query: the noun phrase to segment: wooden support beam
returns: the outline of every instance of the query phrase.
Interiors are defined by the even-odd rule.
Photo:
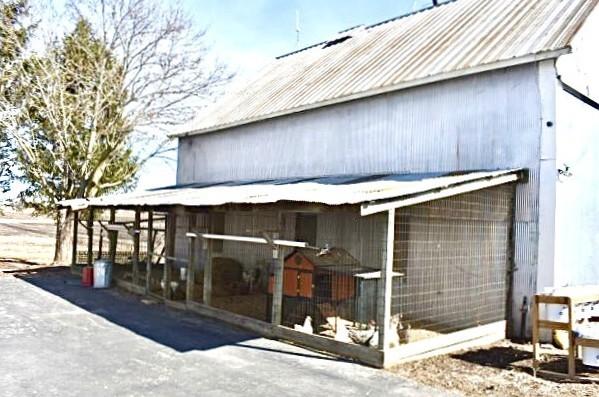
[[[101,259],[102,258],[103,250],[104,230],[103,228],[100,228],[99,240],[98,253],[97,259]]]
[[[140,225],[141,213],[140,209],[135,209],[135,216],[133,228],[133,245],[132,268],[132,281],[135,285],[139,285],[139,261],[140,239],[140,233],[139,229]]]
[[[275,233],[272,237],[273,241],[273,269],[274,273],[273,282],[273,289],[271,321],[273,325],[281,325],[282,321],[283,288],[284,268],[284,256],[283,247],[280,245],[275,245],[274,240],[278,239],[279,235]],[[285,217],[283,213],[279,212],[279,230],[282,232],[285,228]]]
[[[77,264],[77,257],[78,239],[79,211],[73,211],[73,233],[72,250],[71,267],[74,268]]]
[[[189,236],[189,250],[187,267],[186,298],[187,302],[193,301],[194,295],[195,277],[196,263],[197,241],[197,236]],[[196,215],[192,213],[187,213],[188,221],[188,229],[191,233],[191,230],[195,229],[196,223]]]
[[[146,268],[145,287],[145,293],[149,295],[150,289],[151,278],[153,255],[154,246],[153,217],[153,211],[149,209],[148,214],[148,219],[147,248]]]
[[[384,351],[389,348],[390,335],[387,333],[390,327],[392,290],[394,249],[395,227],[395,209],[391,208],[387,213],[386,253],[384,262],[382,265],[381,276],[381,285],[379,286],[377,322],[379,335],[379,349]]]
[[[272,310],[271,321],[273,325],[280,325],[282,321],[282,305],[283,285],[284,263],[283,253],[280,247],[273,250],[274,276],[273,296],[272,303]]]
[[[213,250],[213,241],[204,239],[202,241],[203,248],[205,251],[204,275],[203,288],[203,303],[208,306],[212,305],[211,304],[212,288],[212,270],[213,264],[212,260]]]
[[[172,211],[168,214],[166,230],[166,257],[163,272],[163,279],[164,283],[163,294],[164,299],[170,300],[172,296],[170,285],[172,278],[172,260],[168,258],[175,256],[176,231],[177,229],[176,225],[177,219],[176,211]]]
[[[108,229],[109,241],[109,259],[114,267],[116,259],[116,254],[118,239],[118,231]],[[115,221],[116,215],[116,210],[113,208],[111,208],[110,211],[109,225],[113,225]]]
[[[93,266],[93,224],[94,212],[93,208],[90,208],[88,213],[87,226],[86,224],[88,242],[87,240],[87,257],[86,266]]]

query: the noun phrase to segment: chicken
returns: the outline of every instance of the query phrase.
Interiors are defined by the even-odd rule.
[[[375,328],[375,323],[372,319],[368,324],[367,328],[362,330],[350,329],[348,333],[351,340],[357,344],[369,345],[372,339],[376,336],[376,342],[378,346],[378,333]]]
[[[352,342],[352,338],[351,340],[347,327],[343,324],[339,324],[335,333],[334,339],[341,342],[350,343]]]
[[[308,314],[305,319],[303,325],[295,324],[294,325],[294,330],[310,334],[314,333],[313,332],[312,320],[310,316]]]

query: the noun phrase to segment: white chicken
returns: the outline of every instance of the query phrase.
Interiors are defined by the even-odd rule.
[[[344,324],[339,324],[335,333],[334,339],[338,341],[347,343],[351,343],[352,341],[350,337],[349,332],[347,328]]]
[[[313,332],[312,320],[310,316],[308,314],[305,319],[303,325],[295,324],[294,325],[294,330],[310,334],[314,333]]]

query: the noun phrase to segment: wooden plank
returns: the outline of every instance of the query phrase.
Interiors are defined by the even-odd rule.
[[[379,336],[379,349],[384,350],[388,349],[390,336],[387,331],[390,327],[391,315],[392,286],[393,274],[393,260],[395,232],[395,209],[389,209],[387,216],[386,251],[385,260],[382,266],[381,274],[382,274],[380,289],[379,289],[377,321]]]
[[[133,245],[132,268],[132,279],[134,284],[139,284],[139,262],[140,240],[140,230],[139,232],[140,224],[141,214],[139,209],[135,209],[135,217],[133,227]]]
[[[462,344],[471,341],[490,336],[499,340],[504,339],[506,331],[506,321],[498,321],[498,322],[471,328],[418,341],[409,343],[385,350],[385,365],[392,365],[426,353],[440,351],[449,347]]]
[[[166,256],[172,258],[175,254],[176,231],[176,227],[177,217],[175,210],[169,212],[167,220],[166,243]],[[170,300],[172,296],[170,285],[172,278],[172,265],[171,260],[167,258],[164,263],[163,274],[164,285],[163,294],[164,299]]]
[[[205,233],[200,236],[206,239],[242,242],[261,244],[271,244],[268,240],[264,238],[230,235],[213,234]],[[272,242],[273,244],[287,247],[306,248],[309,246],[306,242],[291,241],[287,240],[274,239]]]
[[[154,246],[154,242],[153,233],[154,235],[153,226],[153,211],[149,209],[148,214],[148,220],[147,247],[146,270],[145,289],[146,295],[150,293],[151,276],[152,268],[153,254]]]
[[[197,236],[188,236],[189,240],[189,248],[187,268],[186,296],[186,300],[189,301],[193,300],[194,296],[195,276],[195,272],[197,264],[196,262],[197,240]],[[193,230],[196,226],[196,214],[187,213],[188,221],[188,230]]]
[[[90,208],[88,213],[87,226],[86,225],[87,233],[87,259],[86,263],[88,267],[93,265],[93,225],[94,209]]]
[[[72,250],[71,267],[75,267],[77,264],[77,257],[78,239],[79,211],[73,211],[73,235]]]
[[[309,334],[293,330],[293,329],[281,326],[273,326],[273,332],[275,337],[302,345],[322,352],[331,353],[338,356],[351,358],[359,361],[365,364],[379,368],[383,367],[383,352],[379,350],[365,346],[337,341],[331,338],[313,334]]]
[[[258,320],[243,316],[220,309],[212,307],[193,301],[186,304],[187,309],[200,315],[216,319],[254,332],[267,337],[273,337],[273,327],[271,324]]]
[[[538,320],[538,327],[541,328],[546,328],[556,330],[563,330],[568,331],[570,328],[569,324],[564,322],[559,322],[544,320]]]
[[[575,338],[575,342],[577,346],[583,346],[595,348],[599,348],[599,340],[595,339],[581,338]]]
[[[144,295],[146,290],[142,287],[125,280],[118,278],[114,278],[114,282],[117,287],[126,291],[132,293],[140,295]]]
[[[538,302],[538,303],[545,304],[558,304],[567,305],[569,301],[568,297],[559,296],[545,295],[536,295],[535,298]]]

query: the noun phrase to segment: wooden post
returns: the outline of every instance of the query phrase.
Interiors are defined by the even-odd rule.
[[[87,257],[86,266],[93,266],[93,222],[94,212],[93,208],[90,208],[88,213],[87,226],[86,224],[88,241],[87,242]]]
[[[103,241],[104,229],[102,228],[100,228],[99,238],[99,242],[97,259],[101,259],[102,258],[103,248]]]
[[[133,245],[132,268],[132,280],[135,285],[138,285],[139,281],[139,260],[140,238],[140,223],[141,215],[138,207],[135,211],[134,223],[133,228]]]
[[[386,251],[385,260],[382,266],[381,277],[381,284],[379,287],[379,293],[377,309],[377,321],[379,336],[379,349],[384,350],[388,349],[390,336],[387,334],[390,327],[392,291],[394,249],[395,229],[395,209],[388,210],[387,224]]]
[[[153,258],[153,247],[154,243],[153,234],[154,234],[153,229],[153,211],[148,209],[148,219],[147,242],[147,249],[146,268],[145,287],[145,291],[148,295],[150,292],[151,275]]]
[[[114,270],[116,258],[116,254],[118,238],[118,232],[115,230],[109,230],[108,235],[109,233],[109,259],[112,264]],[[116,212],[114,208],[110,208],[110,213],[109,224],[113,225],[115,224]]]
[[[574,333],[574,329],[575,323],[573,307],[574,305],[569,297],[567,306],[568,308],[568,339],[569,343],[568,350],[568,375],[571,379],[576,377],[576,369],[575,365],[576,355],[576,345]]]
[[[212,287],[212,240],[203,239],[202,244],[205,251],[204,277],[203,286],[203,303],[209,306],[211,305]]]
[[[72,269],[76,267],[77,263],[78,233],[79,215],[79,211],[73,211],[73,231],[72,254],[72,258],[71,265]]]
[[[194,295],[195,279],[196,261],[197,239],[195,235],[189,237],[189,249],[187,269],[186,295],[186,299],[188,302],[193,301]],[[192,213],[188,213],[188,230],[190,233],[194,232],[196,225],[196,215]]]
[[[284,262],[283,253],[280,246],[273,247],[273,261],[274,281],[273,290],[272,309],[271,322],[275,325],[281,325],[282,319],[282,310],[283,288]]]
[[[166,238],[166,256],[164,264],[163,275],[164,284],[163,295],[164,299],[170,300],[172,296],[170,284],[172,279],[172,260],[168,258],[174,257],[175,253],[176,231],[176,212],[173,210],[169,212],[167,217]]]

